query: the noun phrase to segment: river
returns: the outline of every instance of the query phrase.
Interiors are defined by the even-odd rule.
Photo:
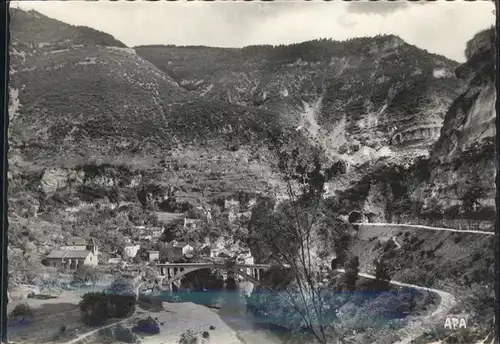
[[[212,306],[212,310],[234,331],[237,333],[239,339],[246,344],[283,344],[284,340],[274,331],[270,329],[270,325],[259,322],[255,316],[251,312],[247,310],[247,303],[246,296],[252,292],[253,286],[252,282],[243,281],[238,282],[238,289],[233,291],[227,290],[223,290],[213,293],[191,293],[181,294],[183,300],[205,305]]]
[[[249,295],[253,289],[253,285],[251,282],[241,281],[238,286],[239,290],[232,292],[226,292],[219,302],[220,309],[217,312],[223,321],[232,329],[237,333],[240,340],[247,344],[281,344],[285,342],[275,333],[269,327],[269,325],[259,323],[254,315],[247,308],[245,295]]]

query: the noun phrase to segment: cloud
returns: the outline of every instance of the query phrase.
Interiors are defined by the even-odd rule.
[[[374,3],[359,2],[319,1],[302,2],[294,1],[267,2],[213,1],[172,2],[118,1],[114,2],[62,1],[23,1],[17,2],[22,9],[34,9],[50,17],[75,25],[85,25],[112,35],[129,46],[153,44],[200,45],[226,47],[237,47],[259,44],[289,44],[320,38],[331,38],[337,40],[386,34],[397,35],[410,44],[459,61],[465,61],[464,50],[466,42],[478,32],[494,24],[493,5],[492,1],[434,1],[432,6],[420,6],[402,1],[394,2],[381,1]]]
[[[411,1],[387,0],[385,1],[368,1],[370,2],[360,1],[350,2],[348,8],[347,6],[347,11],[352,13],[361,14],[387,15],[387,14],[407,8],[409,6],[416,4],[422,5],[432,3],[436,0],[416,1]]]

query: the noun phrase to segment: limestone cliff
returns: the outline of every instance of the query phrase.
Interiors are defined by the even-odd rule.
[[[421,202],[423,211],[435,210],[479,217],[494,216],[496,190],[495,185],[496,166],[495,161],[495,123],[496,113],[495,109],[496,93],[494,77],[495,69],[495,33],[493,28],[479,33],[467,44],[466,54],[469,60],[457,69],[456,75],[468,82],[467,90],[455,100],[446,115],[440,137],[431,151],[430,156],[431,169],[428,180],[420,185],[412,194],[412,200]]]
[[[420,218],[437,215],[449,219],[475,219],[491,222],[495,213],[495,177],[496,173],[495,160],[495,111],[496,93],[494,81],[495,55],[494,46],[495,32],[491,29],[479,33],[467,44],[466,53],[468,61],[458,67],[455,73],[467,86],[451,105],[447,111],[437,140],[431,147],[428,153],[424,151],[411,157],[408,153],[397,157],[383,157],[374,164],[361,166],[365,172],[358,181],[352,183],[342,191],[337,192],[337,200],[332,201],[334,208],[342,213],[361,211],[369,221],[396,221],[400,216],[406,217],[405,221],[415,221]],[[435,129],[428,126],[422,126],[396,133],[393,137],[394,144],[404,143],[417,137],[433,138]]]

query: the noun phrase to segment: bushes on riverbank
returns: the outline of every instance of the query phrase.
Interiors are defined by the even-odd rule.
[[[82,319],[88,326],[95,326],[104,324],[108,319],[115,318],[125,318],[131,316],[135,311],[136,301],[135,296],[114,294],[109,294],[96,292],[92,292],[83,295],[82,299],[79,304],[80,309],[82,313]]]
[[[333,325],[346,336],[350,336],[365,332],[381,331],[390,327],[396,329],[404,325],[403,319],[409,315],[429,311],[439,302],[438,296],[427,292],[422,292],[407,288],[392,288],[387,291],[376,291],[373,280],[360,278],[354,291],[336,291],[330,288],[324,288],[317,293],[324,308],[323,319],[315,319],[325,325]],[[307,330],[289,299],[294,296],[292,291],[274,291],[267,289],[254,292],[248,301],[249,310],[262,322],[283,327],[292,333],[298,330],[302,332]]]
[[[10,314],[11,319],[12,318],[16,318],[20,317],[25,318],[31,318],[34,316],[34,312],[28,304],[19,304],[14,308]]]

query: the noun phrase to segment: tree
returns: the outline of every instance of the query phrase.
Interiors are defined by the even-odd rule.
[[[107,319],[114,318],[125,318],[131,316],[135,310],[136,300],[135,295],[111,294],[95,292],[91,292],[83,295],[79,305],[85,323],[91,326],[100,325],[104,324]]]
[[[73,276],[73,283],[80,285],[90,282],[94,284],[99,280],[100,276],[100,275],[97,269],[93,267],[86,265],[80,265],[74,273]]]
[[[128,278],[121,276],[114,280],[110,286],[106,289],[106,293],[117,295],[122,295],[126,296],[131,295],[135,296],[136,295],[136,291],[133,283]]]
[[[390,285],[390,282],[392,277],[386,261],[382,258],[378,258],[380,259],[375,259],[373,263],[375,267],[375,271],[376,285],[378,289],[383,290],[388,290]]]
[[[250,245],[258,243],[260,247],[260,252],[269,261],[282,266],[289,266],[293,274],[293,285],[285,289],[287,305],[292,308],[301,319],[302,327],[306,327],[320,343],[327,343],[327,308],[321,291],[316,280],[316,276],[319,271],[318,256],[313,247],[322,241],[320,228],[328,225],[327,217],[321,205],[325,191],[324,184],[338,173],[345,171],[343,164],[326,159],[325,151],[304,141],[304,138],[294,132],[286,132],[272,138],[277,156],[277,167],[286,183],[286,195],[289,200],[279,205],[275,211],[264,202],[255,207],[249,227]],[[332,239],[334,241],[347,234],[342,232],[346,228],[341,228]]]
[[[344,290],[351,291],[355,291],[359,272],[359,257],[353,256],[348,259],[344,265],[345,272],[340,281],[339,289]]]

